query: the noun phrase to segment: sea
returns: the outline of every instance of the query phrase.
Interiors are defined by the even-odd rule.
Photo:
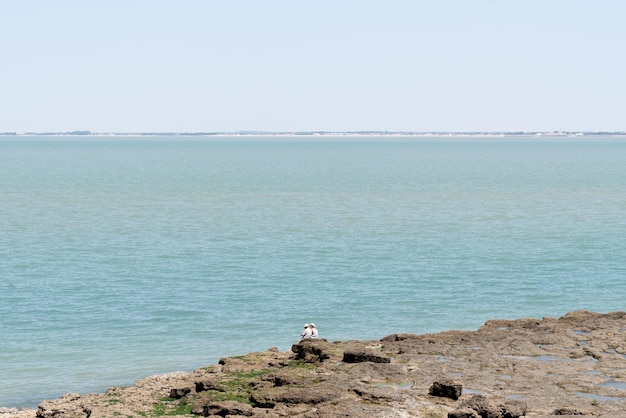
[[[232,137],[136,136],[0,136],[0,407],[36,407],[41,400],[58,398],[66,392],[90,393],[130,384],[149,375],[204,367],[226,357],[275,347],[286,352],[298,339],[304,323],[314,322],[327,340],[378,339],[394,333],[433,333],[451,329],[474,330],[493,318],[558,317],[576,309],[606,312],[626,310],[626,137],[391,137],[236,136]]]

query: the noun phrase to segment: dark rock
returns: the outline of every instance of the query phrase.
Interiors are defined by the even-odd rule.
[[[224,392],[226,391],[226,387],[222,384],[221,385],[218,381],[212,380],[202,380],[204,381],[199,381],[195,382],[195,391],[197,392],[201,392],[210,390],[221,391],[219,392]]]
[[[253,407],[247,404],[235,401],[222,401],[220,402],[211,402],[208,406],[207,410],[208,414],[205,416],[219,416],[223,417],[230,416],[253,416]]]
[[[584,415],[586,414],[582,412],[574,409],[568,408],[559,408],[555,410],[554,410],[552,414],[553,415],[561,416],[566,415],[572,416],[573,415]]]
[[[208,416],[208,407],[211,402],[212,398],[207,395],[196,398],[194,402],[191,409],[191,413],[195,415],[204,416]]]
[[[372,350],[363,349],[361,350],[345,350],[343,357],[343,361],[346,363],[374,362],[375,363],[390,363],[390,359],[383,353]]]
[[[482,418],[478,414],[477,412],[472,409],[468,408],[464,408],[460,409],[457,409],[448,413],[447,417],[450,418]]]
[[[48,400],[41,402],[36,413],[36,418],[56,418],[69,416],[74,417],[83,417],[88,418],[92,412],[87,408],[83,407],[80,401],[82,397],[77,393],[68,393],[63,395],[60,399],[52,401]]]
[[[461,396],[462,392],[462,386],[460,382],[454,380],[448,379],[443,379],[445,380],[436,381],[431,384],[429,388],[429,394],[433,396],[443,397],[451,399],[456,400]]]
[[[170,393],[169,397],[175,399],[180,399],[192,392],[192,388],[186,387],[182,388],[174,388],[170,389]]]
[[[495,402],[482,395],[473,395],[458,402],[457,407],[453,415],[447,415],[451,418],[473,417],[473,415],[468,415],[468,411],[473,411],[477,417],[484,418],[518,418],[526,415],[527,409],[525,402],[513,400],[507,401],[503,404]]]
[[[195,401],[192,407],[191,413],[195,415],[205,416],[220,416],[224,417],[229,416],[253,416],[253,407],[247,404],[235,401],[212,401],[210,396],[202,396]]]
[[[379,387],[364,387],[353,388],[354,393],[358,395],[362,400],[370,402],[387,402],[398,401],[402,400],[402,396],[398,392],[398,391],[391,387],[387,387],[383,386]]]
[[[304,388],[282,387],[278,387],[267,390],[262,390],[256,391],[251,394],[251,401],[259,407],[272,408],[278,404],[316,404],[337,399],[340,395],[341,391],[334,387],[318,387]]]
[[[303,360],[310,363],[321,362],[330,358],[329,345],[325,339],[305,339],[307,340],[302,340],[298,343],[293,345],[291,350],[296,354],[296,360]]]
[[[458,408],[461,409],[468,408],[475,411],[481,418],[501,418],[501,408],[490,401],[483,395],[471,395],[471,396],[458,402]]]
[[[225,358],[221,358],[218,363],[218,364],[223,366],[223,371],[228,372],[244,372],[250,368],[249,364],[241,359],[230,357]]]
[[[501,412],[502,418],[518,418],[526,415],[527,411],[527,406],[525,402],[521,401],[513,400],[505,402],[505,404],[501,406]]]
[[[283,373],[273,373],[268,375],[262,376],[261,380],[263,381],[270,382],[273,387],[279,387],[283,386],[294,385],[300,382],[302,380],[295,376]]]
[[[403,341],[409,339],[418,339],[420,336],[416,334],[411,334],[404,333],[400,334],[393,334],[389,336],[387,336],[381,339],[381,341],[386,342],[399,341]]]

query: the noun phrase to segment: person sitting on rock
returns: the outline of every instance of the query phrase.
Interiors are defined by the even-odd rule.
[[[309,338],[317,339],[319,335],[318,329],[316,328],[314,323],[311,323],[310,325],[311,337]]]
[[[312,336],[312,329],[311,329],[309,324],[304,324],[304,330],[301,334],[301,339],[310,339]]]

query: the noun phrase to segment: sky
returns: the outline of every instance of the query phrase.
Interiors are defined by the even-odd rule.
[[[145,0],[0,0],[0,132],[59,132],[85,130],[99,132],[332,131],[456,131],[626,131],[626,0]]]

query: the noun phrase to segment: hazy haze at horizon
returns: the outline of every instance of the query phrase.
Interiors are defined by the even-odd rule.
[[[361,1],[249,2],[146,0],[98,2],[27,0],[1,3],[2,24],[0,46],[3,56],[0,131],[59,131],[86,130],[108,132],[242,131],[247,130],[286,131],[294,130],[523,131],[543,130],[618,131],[625,130],[622,113],[626,103],[626,56],[621,52],[626,38],[626,4],[617,0],[526,2],[445,0],[438,2],[392,0],[388,2]]]

